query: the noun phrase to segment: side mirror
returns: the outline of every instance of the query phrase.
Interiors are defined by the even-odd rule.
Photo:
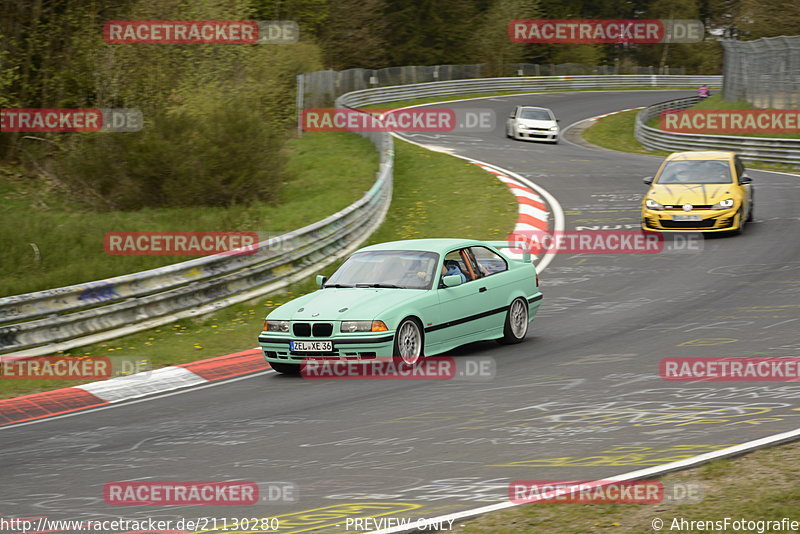
[[[643,178],[643,183],[647,185],[651,185],[653,181],[653,177],[652,176],[648,176],[648,177]]]
[[[456,274],[444,276],[442,280],[444,285],[447,287],[454,287],[462,284],[462,280],[460,275]]]
[[[752,183],[752,180],[748,175],[744,174],[740,177],[739,182],[741,184],[748,184]]]
[[[559,123],[560,121],[560,119],[556,119],[555,122]]]
[[[321,289],[327,280],[327,277],[323,275],[317,275],[316,278],[316,283]]]

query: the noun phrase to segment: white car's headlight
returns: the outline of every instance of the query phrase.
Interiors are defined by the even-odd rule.
[[[289,332],[289,328],[290,322],[286,321],[266,320],[264,326],[264,331],[275,332],[282,332],[284,333]]]
[[[734,199],[730,198],[724,200],[717,203],[712,206],[712,209],[727,209],[733,207],[734,203]]]
[[[558,126],[552,126],[551,128],[550,126],[550,131],[558,131]]]
[[[645,202],[646,207],[650,209],[657,210],[663,210],[663,205],[656,201],[652,199],[647,199]]]

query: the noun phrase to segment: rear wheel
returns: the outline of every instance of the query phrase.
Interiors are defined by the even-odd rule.
[[[281,363],[275,362],[268,362],[271,368],[280,373],[288,375],[296,376],[300,376],[300,364]]]
[[[423,336],[421,328],[418,322],[411,318],[407,318],[402,321],[399,326],[395,335],[393,357],[396,362],[411,366],[416,365],[423,356]]]
[[[496,341],[502,344],[513,344],[520,343],[524,339],[528,329],[529,324],[528,317],[528,302],[523,298],[517,298],[510,305],[507,313],[504,328],[504,336]]]

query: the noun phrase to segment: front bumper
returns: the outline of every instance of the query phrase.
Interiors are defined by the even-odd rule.
[[[689,212],[674,210],[654,210],[647,208],[643,208],[641,217],[642,229],[661,232],[722,232],[734,230],[740,226],[740,214],[735,207],[725,210],[694,210]],[[703,219],[699,221],[672,221],[674,214],[700,215]]]
[[[515,138],[521,140],[531,140],[548,141],[553,142],[558,140],[559,132],[532,130],[517,130],[516,133]]]
[[[284,334],[272,332],[262,332],[259,338],[259,343],[267,362],[298,364],[309,358],[317,359],[322,358],[357,360],[365,360],[392,356],[394,345],[394,332],[390,331],[373,333],[333,335],[329,337],[300,337],[289,334]],[[317,353],[301,352],[294,352],[290,350],[290,343],[292,341],[332,341],[334,351]]]

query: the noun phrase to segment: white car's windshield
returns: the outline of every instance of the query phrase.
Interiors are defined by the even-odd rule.
[[[553,120],[549,112],[545,110],[533,109],[522,109],[519,114],[519,118],[523,119],[536,120],[546,120],[548,121]]]
[[[433,252],[413,251],[370,251],[355,253],[335,272],[323,287],[378,287],[412,289],[429,289],[432,285],[439,255]]]
[[[732,183],[729,162],[720,160],[694,160],[690,161],[672,161],[667,163],[660,175],[657,179],[656,183],[664,185],[669,184],[715,184]]]

